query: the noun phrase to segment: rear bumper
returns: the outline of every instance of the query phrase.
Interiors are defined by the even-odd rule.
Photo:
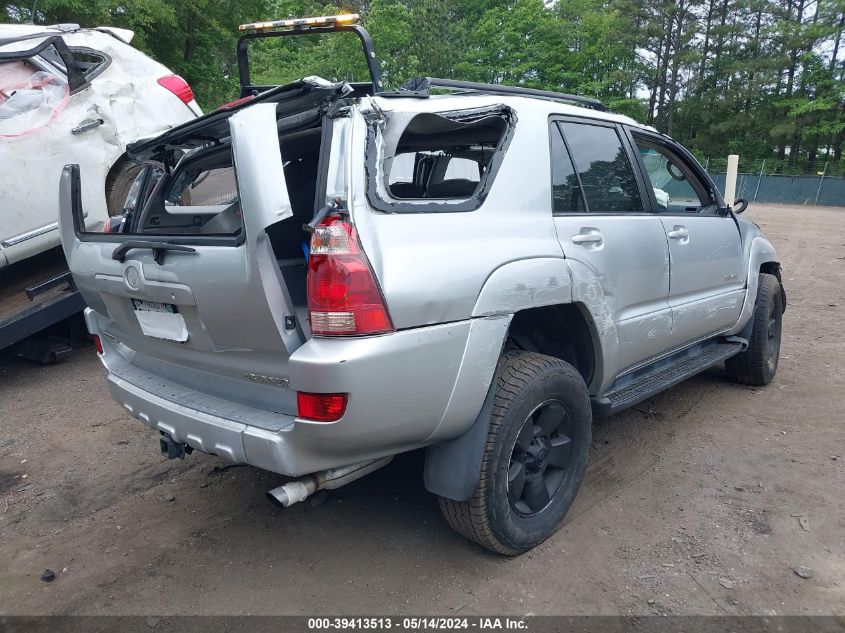
[[[134,353],[103,331],[109,331],[105,320],[90,309],[85,312],[90,332],[101,335],[105,353],[100,357],[108,372],[108,387],[113,398],[142,423],[196,449],[292,477],[411,450],[461,433],[474,419],[480,409],[495,367],[509,319],[478,319],[399,332],[385,336],[356,339],[311,339],[290,357],[290,388],[301,391],[349,393],[346,414],[336,423],[321,424],[234,403],[173,383],[139,368],[131,362]]]

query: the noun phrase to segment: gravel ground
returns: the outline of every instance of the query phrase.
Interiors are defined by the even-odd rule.
[[[281,482],[280,476],[246,467],[224,469],[222,459],[195,453],[183,461],[162,459],[155,434],[123,412],[107,395],[102,370],[91,348],[81,350],[60,366],[41,367],[13,359],[0,360],[0,613],[5,614],[610,614],[845,614],[845,496],[843,406],[845,399],[843,316],[845,308],[845,208],[758,207],[747,213],[762,225],[780,252],[788,298],[779,375],[767,389],[729,384],[718,366],[624,413],[596,422],[591,463],[584,485],[560,533],[533,551],[517,558],[494,557],[451,532],[439,515],[436,500],[423,489],[421,454],[402,455],[386,468],[344,488],[286,510],[270,505],[263,492]],[[39,580],[47,567],[57,573],[53,583]],[[809,579],[796,575],[795,567],[809,568]]]

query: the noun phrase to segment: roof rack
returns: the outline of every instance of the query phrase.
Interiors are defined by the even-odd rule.
[[[529,96],[557,101],[562,101],[604,112],[608,111],[607,107],[599,100],[582,96],[523,87],[518,87],[447,79],[428,77],[423,77],[411,80],[394,92],[381,92],[380,96],[406,96],[429,97],[431,88],[450,88],[463,91],[492,94],[523,96]]]

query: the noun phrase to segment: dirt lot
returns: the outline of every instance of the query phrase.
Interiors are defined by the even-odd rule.
[[[59,366],[41,367],[9,359],[0,364],[0,614],[356,614],[500,613],[529,614],[845,614],[845,396],[843,318],[845,311],[845,209],[759,207],[747,212],[761,224],[780,252],[789,301],[779,374],[764,390],[731,385],[718,367],[624,413],[597,423],[589,475],[561,532],[533,552],[511,560],[489,554],[452,533],[440,518],[435,499],[423,490],[420,455],[405,455],[383,470],[331,494],[323,504],[304,503],[284,511],[270,504],[263,495],[282,478],[246,467],[218,470],[224,461],[196,453],[184,461],[169,461],[159,456],[156,436],[108,399],[100,366],[91,348]],[[45,567],[56,571],[57,579],[49,584],[38,579]],[[797,565],[813,569],[806,580],[792,572]]]

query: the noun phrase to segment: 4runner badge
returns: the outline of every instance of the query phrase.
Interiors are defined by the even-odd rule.
[[[271,376],[257,374],[249,372],[245,372],[244,377],[252,382],[271,386],[282,387],[287,387],[289,383],[288,379]]]

